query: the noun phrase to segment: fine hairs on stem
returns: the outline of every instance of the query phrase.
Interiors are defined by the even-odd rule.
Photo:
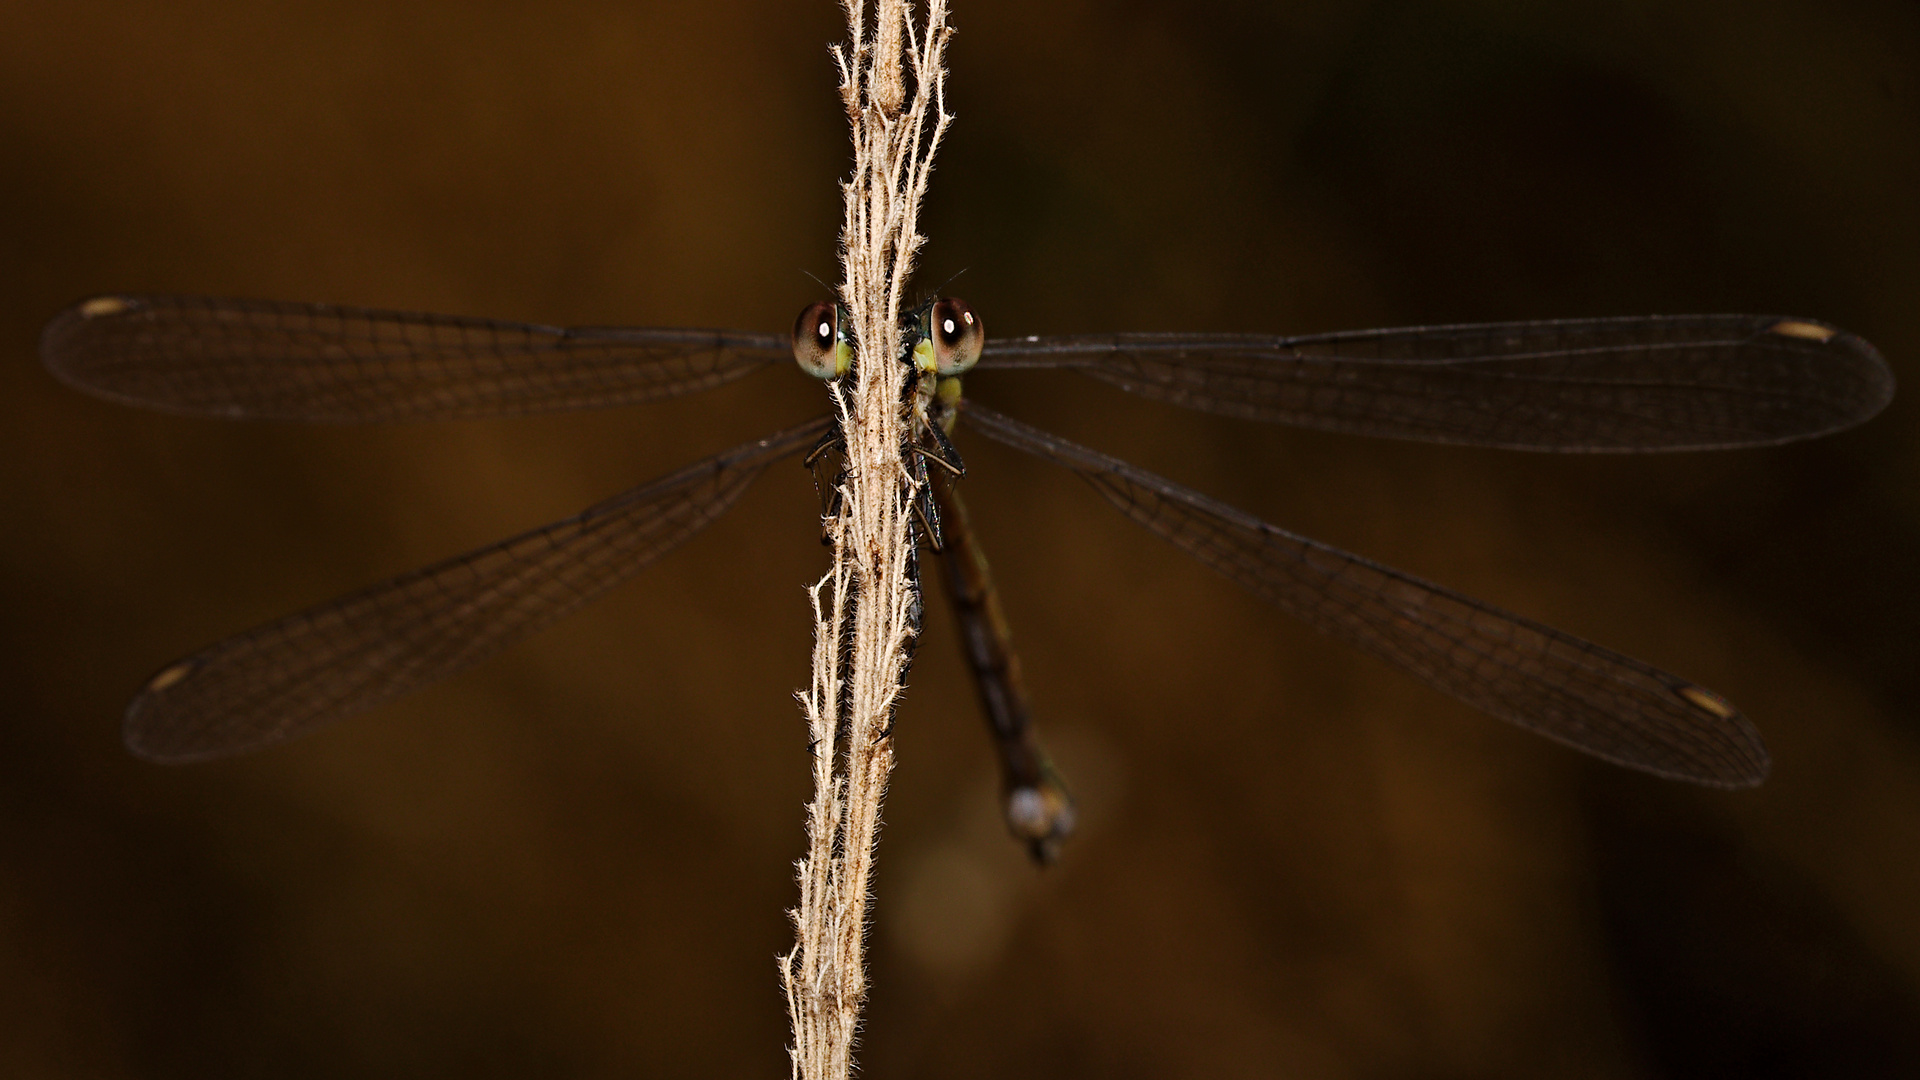
[[[793,1029],[792,1074],[797,1080],[842,1080],[849,1075],[865,988],[863,948],[880,804],[893,763],[890,725],[918,628],[919,597],[912,576],[912,483],[901,456],[907,421],[901,399],[910,368],[897,362],[902,339],[899,315],[915,254],[924,241],[916,222],[935,152],[951,118],[943,107],[944,53],[950,33],[945,0],[928,0],[925,23],[916,31],[907,0],[874,0],[873,24],[868,24],[868,0],[845,0],[850,42],[833,50],[856,153],[852,174],[843,186],[845,217],[841,241],[844,279],[840,292],[855,350],[854,377],[834,381],[831,392],[846,441],[845,470],[836,514],[825,522],[834,549],[832,569],[809,590],[815,619],[812,685],[799,696],[810,728],[815,787],[807,812],[808,851],[798,864],[799,903],[792,913],[798,941],[780,964]]]

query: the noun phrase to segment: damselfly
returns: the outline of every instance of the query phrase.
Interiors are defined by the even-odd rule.
[[[963,643],[1001,756],[1008,825],[1042,859],[1072,828],[1072,805],[1037,743],[1004,619],[955,484],[963,470],[946,434],[957,417],[981,434],[1073,470],[1128,516],[1276,606],[1483,711],[1618,765],[1709,786],[1737,789],[1762,782],[1770,764],[1758,732],[1727,700],[1697,684],[1485,603],[1273,526],[1180,485],[963,399],[960,379],[972,370],[1069,369],[1139,395],[1227,416],[1390,438],[1556,452],[1645,452],[1771,445],[1838,431],[1874,416],[1893,393],[1891,372],[1869,343],[1817,320],[1771,316],[1680,316],[1426,327],[1306,336],[1120,334],[989,339],[967,305],[947,298],[905,315],[911,474],[925,483],[918,504],[921,540],[942,553]],[[630,404],[700,391],[791,359],[825,380],[845,376],[853,349],[834,304],[807,307],[790,335],[676,329],[568,328],[320,305],[159,296],[106,296],[79,303],[48,324],[41,341],[44,363],[69,384],[113,400],[193,415],[328,422],[451,419]],[[124,737],[136,755],[170,763],[228,755],[288,739],[457,671],[601,593],[713,521],[770,462],[832,445],[833,427],[826,417],[716,455],[567,518],[239,634],[161,669],[128,706]]]

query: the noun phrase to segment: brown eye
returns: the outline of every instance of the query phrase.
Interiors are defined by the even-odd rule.
[[[984,341],[984,329],[981,321],[964,301],[954,298],[944,298],[937,302],[932,312],[931,327],[937,371],[941,376],[957,376],[969,370],[979,359]]]
[[[809,306],[800,313],[793,330],[791,344],[796,361],[803,371],[817,378],[828,379],[845,374],[850,364],[850,351],[840,334],[838,308],[833,303],[819,302]]]

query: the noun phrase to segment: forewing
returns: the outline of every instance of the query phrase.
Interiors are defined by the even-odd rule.
[[[1554,321],[1376,330],[1298,337],[1133,334],[992,340],[987,343],[979,368],[1070,368],[1142,396],[1225,415],[1348,433],[1426,441],[1566,452],[1668,451],[1766,445],[1831,433],[1869,419],[1891,400],[1892,372],[1868,342],[1818,321],[1774,316],[1716,315]]]
[[[132,752],[154,761],[178,762],[236,754],[299,735],[462,669],[588,601],[680,543],[725,511],[768,463],[811,445],[827,427],[824,419],[728,451],[546,526],[408,574],[237,635],[165,668],[152,678],[127,709],[124,735]]]
[[[1707,689],[1612,651],[1330,546],[1287,532],[1134,466],[1041,431],[971,403],[962,414],[971,425],[1002,442],[1068,467],[1088,481],[1127,516],[1318,630],[1347,641],[1478,709],[1603,759],[1668,778],[1725,788],[1751,787],[1765,779],[1770,762],[1756,729],[1730,704]]]
[[[64,381],[102,397],[192,415],[333,422],[416,420],[513,415],[641,402],[710,388],[792,356],[786,337],[710,330],[569,328],[336,306],[177,296],[109,296],[87,300],[58,315],[42,332],[41,352],[44,364]]]

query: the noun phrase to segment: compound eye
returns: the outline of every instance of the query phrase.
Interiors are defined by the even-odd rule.
[[[936,303],[932,312],[931,327],[937,372],[943,376],[958,376],[973,367],[980,357],[984,341],[984,328],[981,321],[964,301],[954,298],[943,298]]]
[[[832,303],[820,302],[810,305],[800,313],[793,330],[791,342],[796,361],[803,371],[817,378],[830,379],[845,374],[850,364],[850,352],[840,333],[838,308]]]

